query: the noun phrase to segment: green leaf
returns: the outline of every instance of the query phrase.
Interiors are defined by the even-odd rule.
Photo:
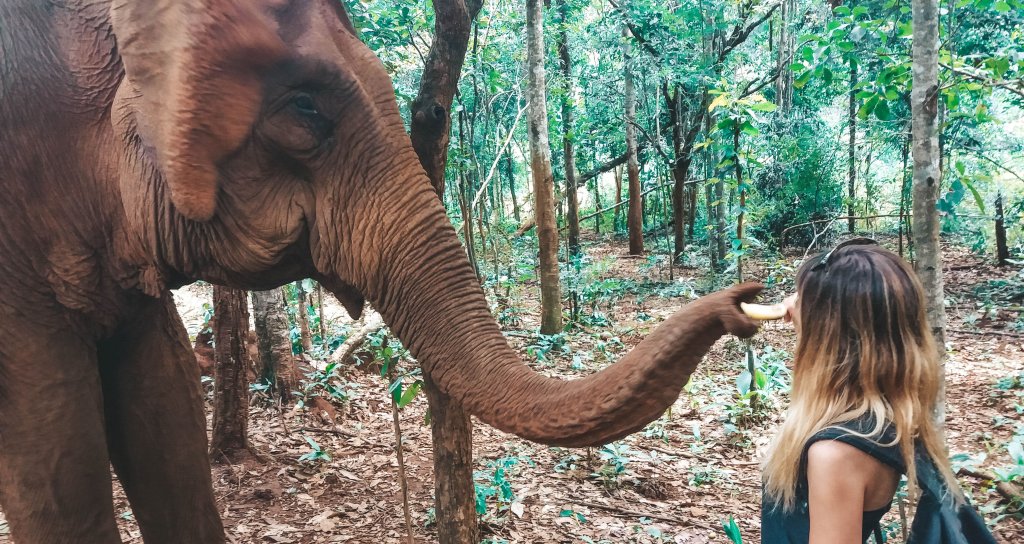
[[[745,134],[751,136],[756,136],[760,134],[759,130],[755,127],[748,121],[746,121],[741,125],[740,130]]]
[[[859,118],[863,120],[868,118],[868,117],[874,110],[879,101],[879,97],[876,94],[869,99],[864,102],[859,109],[857,114]]]
[[[750,387],[752,382],[752,377],[748,370],[744,370],[737,378],[736,383],[737,391],[742,395],[746,395],[750,391]]]
[[[887,121],[891,119],[890,110],[887,100],[879,100],[875,108],[874,107],[874,112],[877,118],[883,121]]]
[[[795,88],[800,89],[804,87],[809,81],[813,75],[813,70],[808,70],[802,74],[795,79],[793,84]]]
[[[831,85],[834,77],[833,71],[826,67],[822,68],[822,76],[823,80],[826,85]]]
[[[958,160],[954,163],[955,168],[962,177],[965,173],[966,168],[964,163],[963,162]]]
[[[422,387],[422,381],[417,380],[402,394],[397,403],[398,408],[401,409],[410,403],[416,396]]]
[[[985,208],[984,201],[981,196],[978,190],[974,186],[972,182],[965,178],[961,178],[961,181],[972,194],[973,197],[978,208],[982,214],[985,214]]]
[[[768,379],[765,373],[759,369],[755,369],[755,379],[754,381],[758,390],[764,390],[767,384]]]
[[[838,6],[833,10],[833,14],[839,16],[847,16],[851,14],[851,9],[846,6]]]
[[[750,106],[751,110],[762,112],[773,112],[777,110],[778,106],[771,102],[760,102]]]
[[[960,101],[959,94],[954,91],[945,93],[945,99],[947,110],[953,110],[957,109]]]
[[[1011,8],[1008,2],[1003,1],[996,2],[994,7],[997,12],[1004,13],[1008,12]]]
[[[715,97],[708,107],[709,112],[713,111],[719,107],[727,107],[730,101],[730,97],[725,94],[720,94]]]
[[[724,532],[733,544],[742,544],[743,542],[740,530],[733,517],[730,515],[728,522],[723,522],[722,524]]]

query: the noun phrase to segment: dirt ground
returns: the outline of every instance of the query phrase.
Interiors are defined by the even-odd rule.
[[[732,517],[746,542],[759,542],[760,476],[758,463],[781,417],[784,398],[760,417],[739,425],[728,417],[737,378],[744,366],[744,346],[727,337],[716,344],[668,415],[608,450],[570,450],[534,445],[481,424],[474,427],[474,449],[479,485],[509,499],[501,504],[489,497],[482,527],[488,542],[530,543],[729,542],[722,525]],[[336,426],[326,426],[315,418],[254,401],[250,414],[250,437],[263,460],[214,467],[216,493],[230,541],[238,543],[400,543],[405,533],[390,401],[381,376],[347,368],[342,382],[352,398],[340,406]],[[1005,446],[1023,417],[1014,408],[1024,402],[1015,392],[996,388],[997,381],[1024,373],[1024,334],[1012,327],[1021,309],[1000,309],[977,302],[975,287],[989,280],[1020,277],[1020,268],[997,269],[962,248],[946,247],[946,284],[950,299],[947,377],[947,435],[952,454],[970,454],[979,470],[1011,465]],[[567,335],[567,350],[552,349],[545,364],[526,354],[537,324],[536,287],[528,282],[510,298],[522,309],[509,340],[539,372],[576,379],[607,365],[688,300],[683,286],[675,290],[679,297],[627,295],[608,308],[600,306],[612,326],[588,326]],[[436,541],[432,523],[432,470],[429,427],[424,424],[426,401],[421,394],[400,412],[415,542]],[[592,261],[604,263],[600,277],[668,281],[668,268],[647,258],[626,258],[623,243],[602,241],[586,247]],[[1008,515],[994,492],[978,478],[960,478],[1002,542],[1024,542],[1022,518]],[[751,262],[746,273],[749,279],[777,282],[764,298],[775,302],[788,289],[796,254],[778,262]],[[795,336],[788,325],[772,322],[752,341],[757,353],[792,350]],[[702,293],[710,289],[703,264],[672,271],[673,281]],[[116,488],[116,506],[124,542],[142,542],[123,493]],[[206,292],[193,288],[177,295],[186,322],[194,329]],[[316,464],[297,460],[311,450],[310,438],[331,457]],[[898,507],[885,519],[899,542]],[[343,326],[347,320],[332,306],[332,326]]]

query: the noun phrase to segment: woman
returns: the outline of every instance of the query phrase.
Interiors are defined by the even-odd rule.
[[[798,336],[793,366],[793,383],[790,406],[765,463],[761,542],[773,544],[852,544],[865,542],[889,509],[902,473],[906,473],[911,494],[917,490],[915,447],[920,458],[931,459],[953,493],[960,493],[947,459],[942,433],[934,420],[940,376],[938,352],[926,321],[922,289],[913,271],[900,257],[868,239],[853,239],[809,260],[798,270],[796,294],[787,299],[787,319],[793,320]]]

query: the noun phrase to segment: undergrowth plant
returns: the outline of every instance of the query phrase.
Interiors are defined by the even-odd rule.
[[[517,467],[521,462],[532,466],[533,462],[528,456],[507,455],[497,459],[488,461],[484,470],[474,471],[475,502],[477,515],[484,521],[491,523],[501,523],[506,519],[509,511],[521,516],[523,507],[517,500],[510,478],[517,471]]]
[[[616,489],[622,486],[622,477],[632,475],[627,466],[632,460],[633,452],[626,443],[613,443],[602,446],[598,451],[599,456],[603,463],[592,475],[607,489]]]
[[[751,351],[745,357],[752,357],[754,372],[750,373],[746,359],[741,363],[745,366],[736,379],[734,389],[728,396],[731,400],[719,403],[725,413],[726,421],[726,429],[728,434],[736,433],[762,420],[774,410],[778,408],[782,396],[788,393],[790,386],[790,372],[786,365],[791,356],[786,352],[766,345],[760,352]]]

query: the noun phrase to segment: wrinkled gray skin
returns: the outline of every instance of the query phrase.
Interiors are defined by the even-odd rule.
[[[618,363],[586,379],[564,382],[539,376],[523,365],[501,335],[463,250],[415,156],[398,113],[392,86],[380,63],[358,39],[338,3],[328,0],[0,0],[0,500],[17,543],[119,543],[111,500],[111,462],[126,491],[146,542],[223,543],[223,532],[212,493],[197,369],[168,290],[198,279],[248,289],[267,289],[304,276],[322,281],[355,315],[369,299],[442,390],[488,424],[538,442],[572,446],[602,444],[639,429],[670,405],[710,344],[727,332],[751,335],[756,326],[738,312],[737,301],[750,299],[759,288],[749,285],[710,295],[683,308]]]

